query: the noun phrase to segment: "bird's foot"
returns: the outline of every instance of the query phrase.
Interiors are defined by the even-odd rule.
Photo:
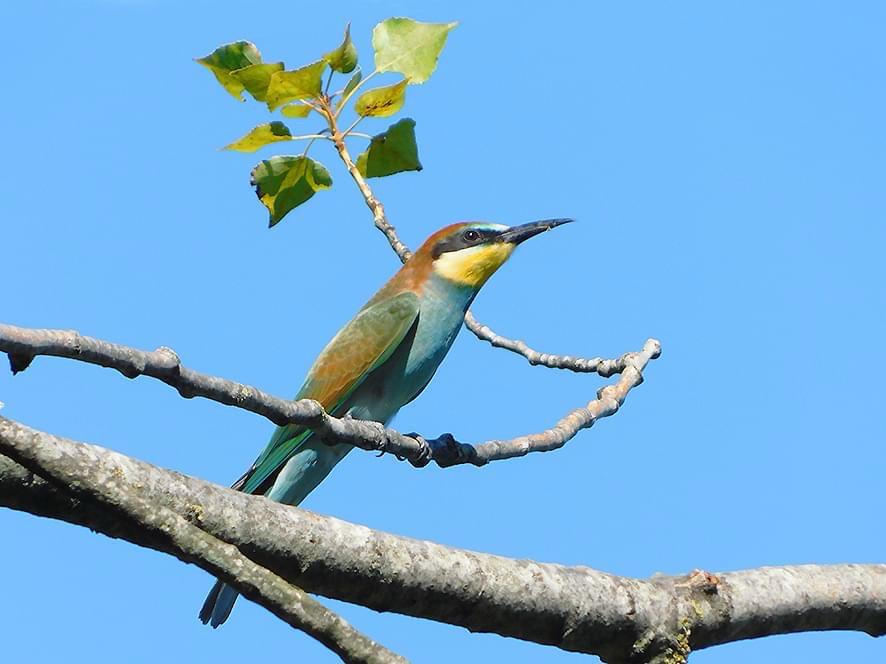
[[[405,435],[414,439],[420,444],[421,448],[418,456],[414,458],[408,458],[408,460],[413,466],[418,468],[426,466],[429,463],[433,456],[433,451],[431,446],[425,438],[416,432],[411,432]],[[402,460],[404,459],[398,456],[398,459]]]

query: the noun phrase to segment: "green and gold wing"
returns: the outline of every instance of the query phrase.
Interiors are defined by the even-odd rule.
[[[419,297],[411,292],[403,292],[361,310],[329,343],[314,362],[295,399],[309,398],[318,401],[330,414],[341,415],[338,410],[368,375],[386,361],[400,344],[417,319],[419,311]],[[277,474],[313,432],[298,425],[285,425],[276,429],[268,445],[249,470],[232,487],[248,493],[263,494],[272,486]]]

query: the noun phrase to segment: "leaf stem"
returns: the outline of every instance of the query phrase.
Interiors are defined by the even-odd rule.
[[[341,99],[332,115],[333,119],[337,120],[350,98],[368,81],[374,76],[379,73],[377,69],[372,70],[366,77],[359,81],[350,92]]]
[[[308,100],[299,100],[300,104],[310,107],[311,109],[319,114],[323,115],[321,108],[317,104],[312,103]]]
[[[344,138],[351,135],[352,130],[365,118],[361,114],[342,134],[343,139]]]
[[[306,157],[309,150],[313,144],[315,142],[316,138],[312,138],[307,144],[302,154],[303,159],[304,158]]]

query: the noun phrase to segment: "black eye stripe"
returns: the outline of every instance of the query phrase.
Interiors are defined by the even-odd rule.
[[[501,231],[473,228],[469,228],[438,242],[435,246],[432,255],[434,259],[447,252],[456,251],[489,242],[499,235]]]

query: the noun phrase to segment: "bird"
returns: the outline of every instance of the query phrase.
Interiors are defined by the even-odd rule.
[[[333,416],[375,421],[386,425],[402,407],[417,397],[427,386],[452,345],[464,321],[467,310],[483,285],[509,258],[517,246],[529,238],[574,220],[559,217],[513,226],[484,222],[462,222],[449,225],[432,234],[392,277],[329,342],[312,365],[295,399],[315,399]],[[354,446],[345,443],[327,444],[306,427],[291,423],[277,428],[263,452],[243,475],[232,485],[233,489],[297,506],[332,470]],[[227,620],[239,593],[219,579],[209,593],[198,616],[203,623],[217,627]]]

